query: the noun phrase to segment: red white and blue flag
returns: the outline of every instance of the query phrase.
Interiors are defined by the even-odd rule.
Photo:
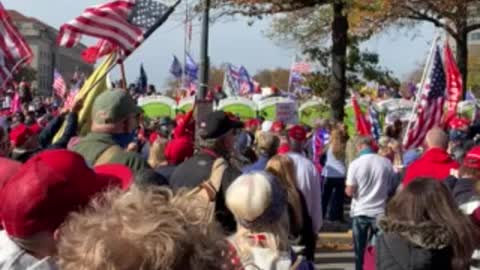
[[[0,86],[5,86],[6,83],[12,79],[13,75],[22,65],[30,63],[33,57],[31,49],[23,37],[16,28],[12,22],[7,12],[0,2]]]
[[[53,86],[54,94],[61,98],[64,98],[66,93],[67,87],[67,86],[64,79],[60,73],[56,70],[54,72],[54,79]]]
[[[440,48],[437,47],[434,56],[432,69],[430,73],[430,83],[426,85],[422,91],[414,117],[413,121],[411,122],[412,126],[408,130],[404,144],[404,149],[418,148],[423,142],[429,130],[441,124],[443,113],[443,108],[445,100],[446,78]]]
[[[290,91],[293,87],[293,90],[296,90],[301,87],[305,80],[305,79],[304,75],[312,72],[312,65],[304,61],[299,60],[297,56],[295,62],[292,66],[290,70],[289,89]]]
[[[129,55],[171,15],[176,7],[180,2],[179,0],[171,6],[154,0],[115,0],[107,3],[87,8],[80,16],[65,24],[61,28],[56,42],[61,46],[69,48],[73,47],[79,43],[83,35],[85,35],[105,40],[121,49],[125,55]]]

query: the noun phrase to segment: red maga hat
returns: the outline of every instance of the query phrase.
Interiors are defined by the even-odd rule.
[[[112,187],[128,188],[133,180],[133,173],[126,167],[122,165],[105,165],[92,169],[88,167],[83,157],[76,153],[65,150],[47,150],[31,158],[9,179],[0,191],[0,213],[3,227],[10,236],[22,238],[30,236],[40,232],[53,232],[62,224],[70,212],[76,211],[87,205],[94,196]]]

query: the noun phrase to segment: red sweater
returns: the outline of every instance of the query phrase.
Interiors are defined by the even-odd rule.
[[[432,148],[424,153],[422,157],[414,162],[407,168],[403,181],[403,185],[404,187],[417,178],[431,178],[439,180],[443,180],[449,176],[452,169],[459,169],[459,164],[451,158],[445,150],[437,148]]]

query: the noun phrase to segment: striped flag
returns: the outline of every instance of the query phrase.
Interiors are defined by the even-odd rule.
[[[54,74],[54,79],[53,86],[54,94],[63,99],[66,93],[66,88],[67,90],[66,84],[61,74],[55,69]]]
[[[303,61],[301,61],[293,64],[291,70],[292,73],[306,74],[311,73],[312,68],[311,64],[308,63]]]
[[[300,87],[304,83],[305,79],[304,75],[312,72],[312,65],[308,63],[305,61],[299,60],[301,59],[297,56],[296,55],[295,60],[290,70],[290,74],[288,90],[295,90]]]
[[[416,148],[422,145],[425,137],[429,130],[441,124],[443,113],[443,108],[445,100],[446,78],[440,48],[437,47],[434,57],[432,69],[430,73],[430,83],[425,86],[420,97],[416,111],[415,117],[412,122],[413,126],[408,130],[404,144],[404,149]]]
[[[72,107],[76,97],[80,90],[84,82],[83,80],[78,79],[74,86],[73,87],[70,91],[65,101],[65,105],[64,106],[69,109],[73,108]]]
[[[12,79],[13,75],[22,65],[30,63],[33,57],[31,49],[28,45],[23,37],[18,31],[12,22],[8,14],[0,2],[0,78],[0,86],[3,86]]]
[[[61,46],[69,48],[73,47],[80,42],[82,35],[86,35],[105,40],[113,45],[117,46],[127,55],[131,54],[145,39],[169,17],[180,1],[171,6],[152,0],[115,0],[110,2],[88,8],[78,17],[67,23],[61,27],[57,39],[57,43]]]

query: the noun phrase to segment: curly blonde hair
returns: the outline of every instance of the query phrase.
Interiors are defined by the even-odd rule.
[[[94,201],[91,207],[84,212],[72,214],[61,229],[58,250],[60,268],[64,270],[147,270],[222,269],[225,265],[226,259],[222,257],[227,247],[225,237],[216,224],[204,224],[205,209],[199,206],[195,199],[182,192],[174,197],[171,191],[158,187],[153,187],[147,190],[141,190],[134,187],[127,193],[122,194],[119,190],[107,192],[102,198]]]

